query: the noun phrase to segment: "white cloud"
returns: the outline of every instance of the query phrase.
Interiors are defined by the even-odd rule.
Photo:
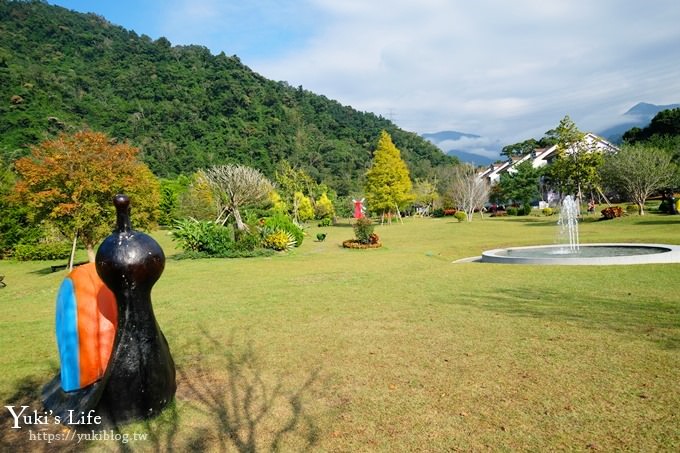
[[[247,65],[264,76],[306,88],[356,108],[394,118],[399,126],[419,133],[451,129],[496,138],[507,144],[540,136],[568,113],[582,130],[597,130],[640,101],[661,104],[680,103],[680,3],[675,0],[636,1],[632,0],[475,0],[254,0],[246,2],[234,0],[150,0],[132,8],[130,0],[121,0],[120,6],[133,24],[141,21],[137,14],[150,21],[148,30],[135,26],[138,33],[167,37],[174,44],[203,44],[216,53],[236,54]],[[110,2],[89,2],[87,9],[111,9]]]
[[[498,140],[496,140],[486,137],[462,137],[457,140],[447,140],[437,143],[437,146],[444,151],[456,150],[478,155],[493,159],[500,158],[499,153],[502,147]]]
[[[452,124],[469,128],[462,131],[500,138],[508,142],[541,135],[568,113],[582,129],[593,128],[606,121],[597,118],[597,112],[624,111],[638,101],[678,103],[680,95],[680,43],[680,4],[671,0],[651,3],[579,0],[546,2],[539,0],[465,2],[461,1],[347,1],[315,0],[312,4],[331,18],[326,27],[317,29],[307,47],[289,50],[278,58],[254,61],[252,67],[267,76],[307,88],[363,110],[395,113],[397,123],[408,129],[420,132],[447,129]]]

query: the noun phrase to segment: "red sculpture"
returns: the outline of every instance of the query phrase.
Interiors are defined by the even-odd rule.
[[[364,197],[359,200],[353,199],[354,207],[354,218],[356,219],[363,218],[365,215],[365,208],[363,204],[364,202]]]

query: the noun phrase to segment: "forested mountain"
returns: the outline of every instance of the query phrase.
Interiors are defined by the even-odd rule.
[[[623,136],[623,140],[627,143],[633,144],[638,143],[645,144],[664,149],[670,152],[677,164],[680,163],[680,108],[671,108],[673,109],[663,110],[656,114],[647,127],[641,128],[635,127],[626,132]]]
[[[680,107],[680,104],[661,105],[657,105],[643,102],[639,102],[623,114],[619,119],[620,122],[604,130],[598,132],[598,134],[612,143],[619,144],[623,142],[623,135],[629,130],[633,128],[641,128],[647,126],[656,114],[663,111]]]
[[[633,143],[666,137],[671,138],[680,136],[680,108],[673,108],[658,112],[647,126],[643,128],[633,128],[626,132],[623,137],[627,142]]]
[[[142,149],[142,156],[155,174],[166,177],[189,172],[199,168],[222,163],[241,163],[261,169],[266,175],[272,175],[278,161],[285,159],[344,194],[357,188],[370,162],[372,150],[382,129],[388,130],[410,168],[412,178],[424,177],[435,167],[455,160],[418,135],[401,130],[388,120],[370,113],[363,113],[303,89],[268,80],[249,69],[236,56],[212,55],[207,48],[199,46],[174,46],[165,38],[154,40],[110,23],[100,16],[74,12],[38,1],[0,1],[0,153],[11,160],[27,153],[27,147],[61,131],[73,131],[85,128],[105,132],[119,140],[127,140]]]

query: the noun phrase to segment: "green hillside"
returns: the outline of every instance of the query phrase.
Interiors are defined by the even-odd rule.
[[[87,128],[105,132],[119,140],[128,140],[142,149],[143,158],[158,176],[172,176],[215,164],[235,162],[253,166],[272,176],[277,161],[285,159],[344,194],[357,187],[370,161],[372,150],[382,128],[389,132],[410,167],[412,177],[425,177],[431,168],[456,160],[415,134],[401,130],[388,120],[370,113],[363,113],[306,90],[266,79],[248,68],[236,56],[212,55],[207,48],[199,46],[173,46],[165,37],[155,40],[112,24],[98,15],[77,13],[39,1],[0,1],[0,152],[11,159],[27,154],[27,146],[59,132]]]

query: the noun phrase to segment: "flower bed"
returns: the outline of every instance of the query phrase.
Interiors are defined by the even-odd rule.
[[[343,242],[342,244],[344,248],[361,249],[371,249],[378,248],[382,246],[382,242],[372,243],[363,243],[355,239],[351,239]]]
[[[603,218],[607,220],[612,219],[623,216],[623,210],[621,207],[617,206],[611,206],[613,207],[609,207],[602,209],[601,214]]]

